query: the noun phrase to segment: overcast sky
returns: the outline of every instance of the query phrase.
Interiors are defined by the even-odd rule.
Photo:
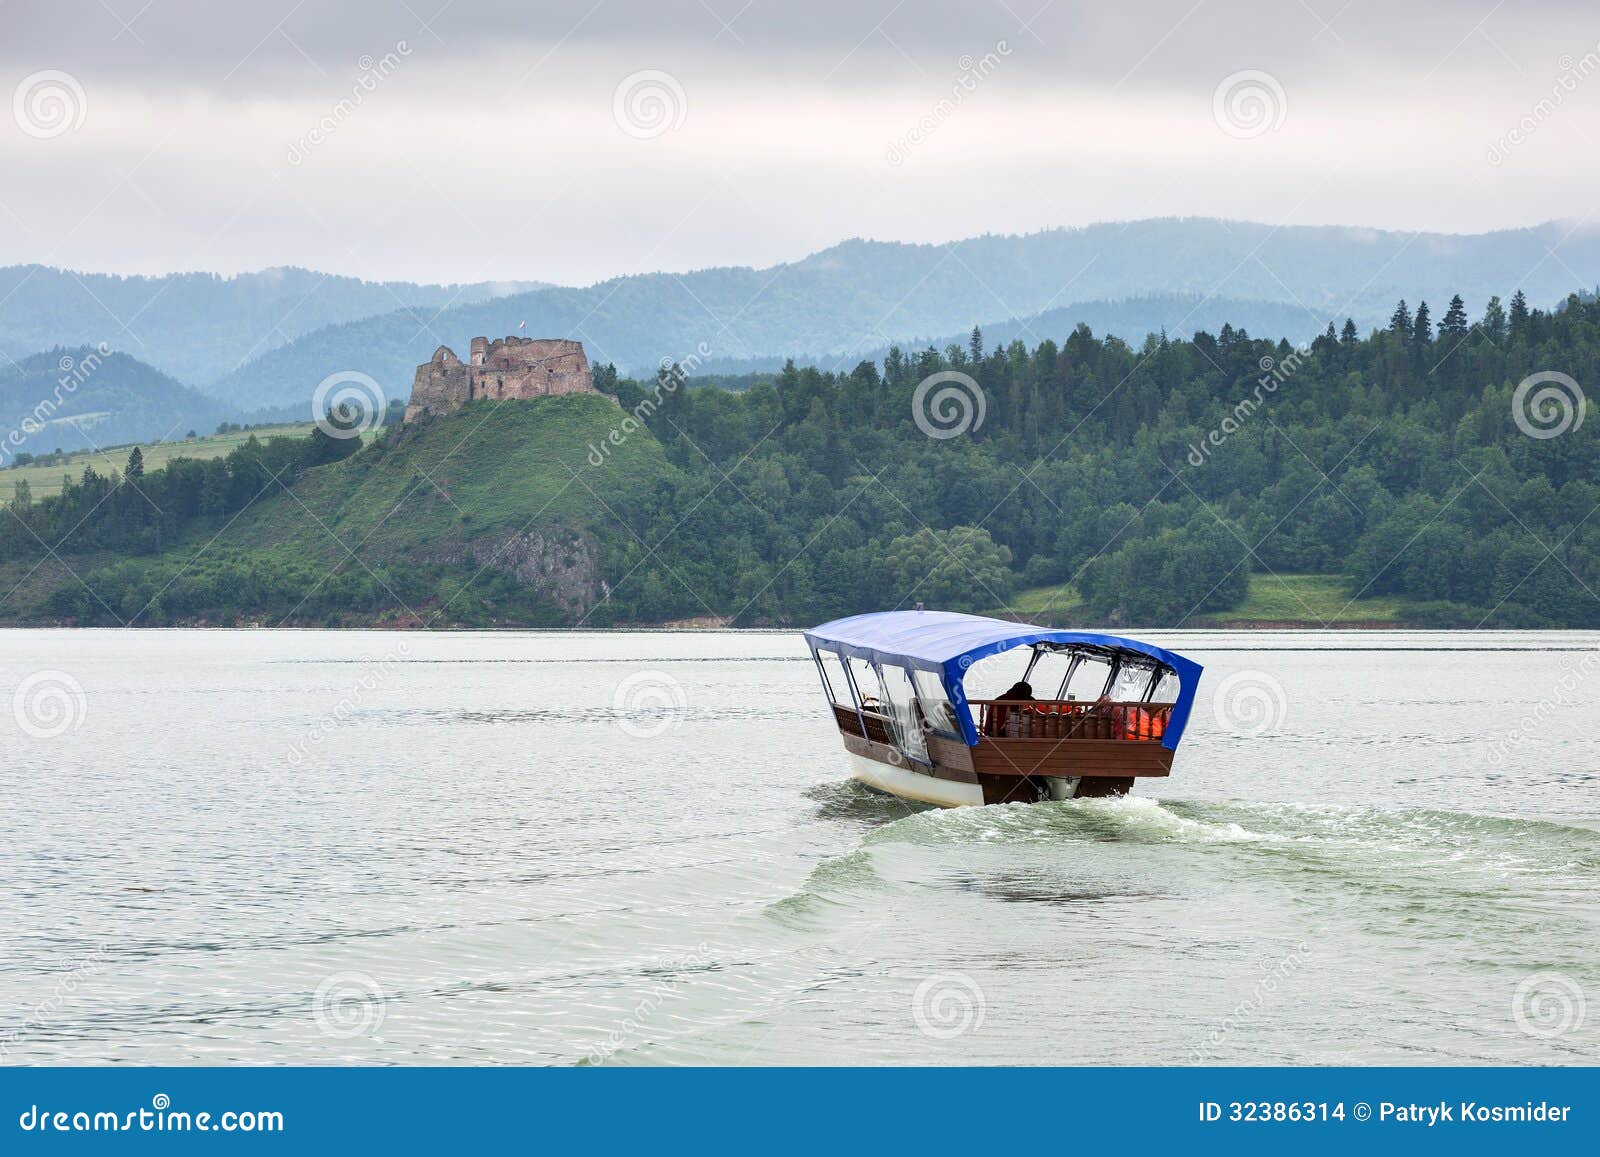
[[[1159,0],[1125,4],[1070,0],[805,0],[578,0],[568,3],[497,0],[0,0],[0,167],[0,264],[32,261],[107,272],[234,271],[288,263],[362,276],[424,280],[539,279],[581,284],[616,274],[791,260],[850,236],[925,242],[1145,216],[1194,215],[1467,232],[1594,215],[1600,194],[1600,7],[1562,0]]]

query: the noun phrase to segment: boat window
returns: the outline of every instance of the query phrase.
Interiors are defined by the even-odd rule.
[[[1152,668],[1148,665],[1137,665],[1125,662],[1119,668],[1116,676],[1113,681],[1109,696],[1114,702],[1132,702],[1144,700],[1145,690],[1150,686]]]
[[[911,672],[916,691],[918,704],[929,727],[953,738],[960,738],[959,726],[956,720],[953,706],[949,701],[939,675],[919,669]]]
[[[1085,654],[1073,674],[1066,691],[1066,698],[1082,701],[1093,701],[1099,699],[1105,692],[1108,677],[1111,671],[1111,665],[1108,660],[1099,656]]]
[[[1070,652],[1042,649],[1028,680],[1037,699],[1050,700],[1058,698],[1060,689],[1070,669],[1074,654]]]
[[[1023,679],[1034,653],[1032,647],[1022,646],[986,657],[971,665],[962,680],[969,700],[993,699],[1003,693],[1019,680]],[[1034,686],[1037,692],[1040,685],[1035,682]]]
[[[884,697],[881,681],[875,669],[865,660],[854,657],[849,657],[844,660],[857,691],[861,698],[863,707],[868,710],[883,710]]]
[[[1150,698],[1150,702],[1161,703],[1176,703],[1180,687],[1180,681],[1174,671],[1169,668],[1163,668],[1160,677]]]
[[[819,650],[817,655],[823,674],[825,690],[834,704],[854,709],[854,704],[850,690],[849,677],[838,654],[831,652]]]
[[[909,671],[904,668],[886,664],[878,669],[886,696],[888,712],[891,716],[897,744],[903,755],[926,764],[927,758],[923,720],[916,702],[916,690]]]

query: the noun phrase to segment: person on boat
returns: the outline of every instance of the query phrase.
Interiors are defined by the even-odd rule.
[[[1005,736],[1008,720],[1012,712],[1011,708],[1001,706],[997,703],[990,707],[986,729],[986,734],[993,736]],[[1026,702],[1035,700],[1031,684],[1024,680],[1019,680],[1006,691],[997,697],[997,700]]]
[[[1096,713],[1110,719],[1113,726],[1113,733],[1129,740],[1162,739],[1164,732],[1165,722],[1161,713],[1151,711],[1137,704],[1115,703],[1107,696],[1101,696],[1095,706]]]

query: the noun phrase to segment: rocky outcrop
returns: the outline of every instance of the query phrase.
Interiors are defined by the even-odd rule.
[[[497,570],[511,574],[521,585],[546,598],[572,621],[586,614],[607,592],[599,576],[599,548],[591,534],[557,527],[489,534],[464,543],[437,546],[420,554],[417,561],[425,565]]]
[[[474,565],[509,572],[523,585],[548,598],[564,613],[574,618],[580,617],[592,608],[601,596],[597,542],[587,533],[556,530],[525,530],[473,541],[466,550]]]

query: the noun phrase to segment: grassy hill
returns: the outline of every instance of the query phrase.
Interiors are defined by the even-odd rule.
[[[18,482],[26,481],[34,497],[38,498],[59,493],[64,476],[77,477],[89,466],[102,473],[122,469],[133,446],[140,445],[147,469],[157,469],[178,458],[206,460],[225,456],[253,437],[260,439],[283,436],[307,437],[314,426],[308,422],[254,428],[164,442],[127,443],[67,453],[57,457],[50,455],[46,461],[0,468],[0,500],[8,500]]]
[[[1225,612],[1197,614],[1182,624],[1185,628],[1248,624],[1254,626],[1402,626],[1406,621],[1406,613],[1416,605],[1407,600],[1393,597],[1356,597],[1355,584],[1346,576],[1332,575],[1251,573],[1246,598],[1236,607]],[[1072,585],[1032,587],[1018,592],[1007,607],[989,612],[1052,625],[1087,625],[1083,601]]]
[[[349,459],[311,472],[294,487],[287,501],[262,502],[244,513],[220,541],[295,551],[296,555],[336,560],[346,555],[342,543],[361,543],[368,554],[378,558],[450,553],[470,542],[533,524],[609,534],[616,518],[606,510],[607,494],[623,502],[674,475],[653,435],[638,430],[598,468],[588,463],[589,445],[602,443],[625,415],[610,399],[595,395],[573,395],[526,402],[476,401],[451,414],[397,430],[393,437]]]
[[[607,441],[627,416],[608,396],[576,395],[535,400],[471,403],[456,413],[386,430],[349,457],[304,469],[288,484],[273,479],[288,449],[310,445],[302,439],[237,444],[228,460],[235,473],[259,456],[261,484],[250,502],[231,516],[195,519],[143,557],[88,550],[36,563],[0,561],[0,618],[104,623],[235,622],[242,607],[247,621],[275,624],[392,621],[407,625],[513,623],[540,625],[610,621],[603,575],[626,574],[645,552],[637,536],[651,515],[657,495],[677,487],[680,477],[649,430],[635,429],[615,445]]]

